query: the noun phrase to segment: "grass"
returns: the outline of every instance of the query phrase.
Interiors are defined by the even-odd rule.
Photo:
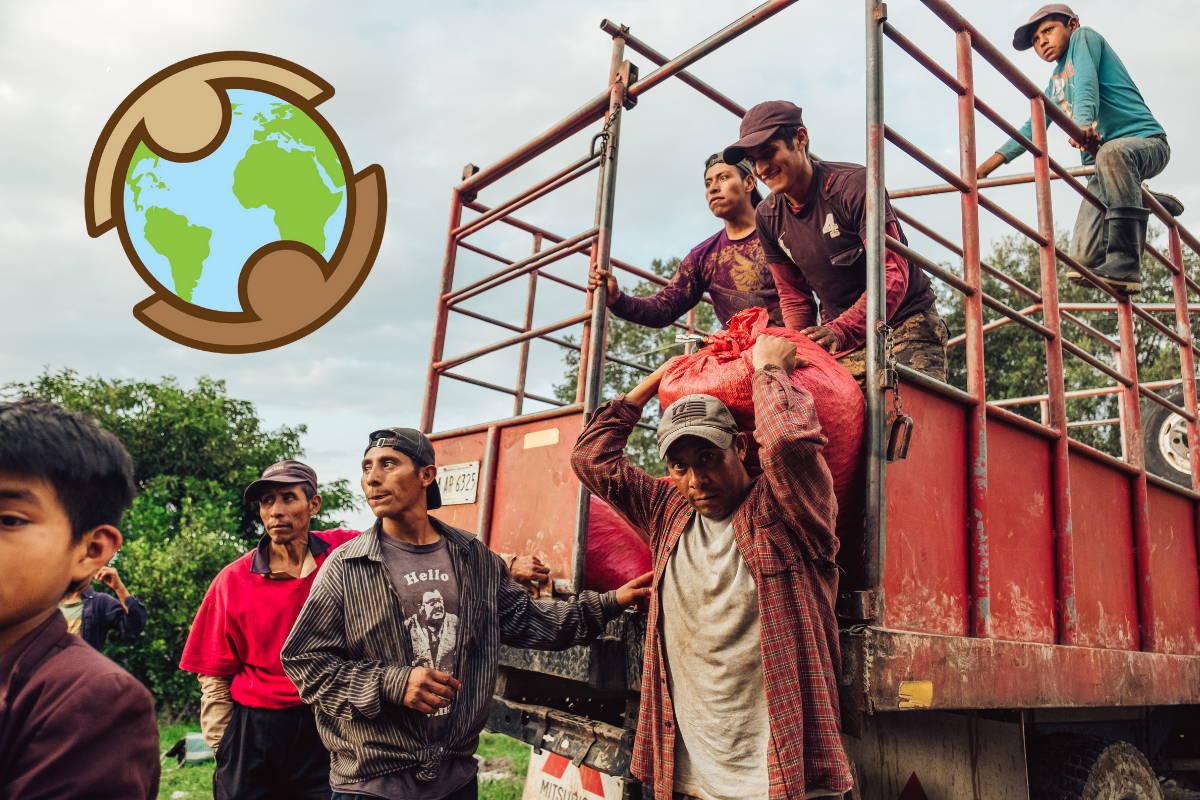
[[[477,753],[485,759],[509,758],[515,777],[480,781],[479,800],[521,800],[530,752],[529,746],[501,734],[483,733]],[[164,763],[158,799],[170,800],[175,792],[185,792],[181,800],[212,800],[212,778],[216,763],[209,761],[178,767],[173,759]],[[198,723],[192,722],[159,725],[161,749],[165,750],[190,731],[199,731]]]

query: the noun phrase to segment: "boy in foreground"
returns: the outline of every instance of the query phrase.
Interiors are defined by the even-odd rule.
[[[51,404],[21,401],[0,404],[0,563],[5,565],[0,587],[0,797],[55,800],[129,800],[156,797],[160,772],[156,721],[152,697],[139,682],[76,635],[71,635],[57,605],[64,595],[87,584],[121,547],[122,535],[116,526],[134,496],[131,459],[119,441],[87,419]]]
[[[1033,48],[1041,59],[1055,65],[1045,94],[1083,129],[1083,141],[1071,142],[1082,151],[1082,163],[1097,166],[1087,188],[1106,205],[1102,210],[1083,199],[1070,243],[1070,257],[1095,273],[1115,290],[1129,295],[1141,291],[1140,266],[1149,212],[1142,204],[1141,182],[1160,173],[1169,161],[1170,150],[1164,130],[1151,113],[1119,57],[1104,38],[1094,30],[1080,26],[1078,17],[1066,4],[1049,4],[1039,9],[1014,33],[1013,46],[1019,51]],[[1024,152],[1024,146],[1012,138],[977,168],[980,179]],[[1172,196],[1155,194],[1157,198],[1173,216],[1183,212],[1182,204]],[[1074,272],[1068,277],[1075,283],[1088,284],[1083,276]],[[1031,137],[1031,120],[1020,130],[1025,137]]]

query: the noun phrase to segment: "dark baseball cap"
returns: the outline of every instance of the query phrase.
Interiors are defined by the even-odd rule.
[[[1013,40],[1013,47],[1019,51],[1027,50],[1032,47],[1032,37],[1040,23],[1048,16],[1054,14],[1064,15],[1071,19],[1078,19],[1078,17],[1068,5],[1057,3],[1045,5],[1036,11],[1025,24],[1016,29]]]
[[[269,486],[302,484],[311,487],[313,493],[317,494],[317,475],[311,467],[301,462],[294,460],[284,460],[271,465],[264,470],[259,479],[248,485],[243,496],[246,502],[255,501],[264,489]]]
[[[730,447],[738,431],[738,427],[727,407],[718,398],[705,394],[692,394],[679,398],[665,410],[658,426],[657,441],[660,456],[665,458],[668,449],[676,441],[685,436],[695,436],[706,440],[723,450]]]
[[[736,164],[746,158],[746,151],[762,144],[769,140],[778,128],[784,126],[792,126],[803,127],[802,109],[791,102],[778,100],[763,102],[749,109],[741,121],[739,131],[740,139],[723,150],[724,161],[728,164]]]
[[[417,466],[435,465],[435,454],[432,443],[425,434],[416,429],[395,427],[376,430],[370,434],[369,441],[364,453],[374,447],[388,447],[409,456]],[[439,487],[436,480],[426,487],[427,510],[440,509],[442,502]]]
[[[731,166],[734,166],[741,172],[744,177],[755,177],[753,170],[753,166],[748,159],[744,159]],[[707,158],[705,164],[705,176],[710,168],[717,164],[726,164],[722,153],[714,153]],[[762,200],[762,196],[757,187],[757,178],[756,180],[756,187],[751,191],[750,198],[751,204],[756,207]]]

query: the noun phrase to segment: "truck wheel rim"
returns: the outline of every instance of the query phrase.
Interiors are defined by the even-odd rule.
[[[1176,414],[1172,414],[1164,420],[1160,428],[1158,438],[1159,450],[1168,464],[1174,469],[1185,474],[1190,474],[1191,468],[1189,457],[1189,451],[1186,420]]]

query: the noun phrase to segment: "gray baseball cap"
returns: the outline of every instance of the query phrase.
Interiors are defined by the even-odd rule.
[[[1027,50],[1032,47],[1032,37],[1040,23],[1048,16],[1054,14],[1060,14],[1072,19],[1078,19],[1078,15],[1067,5],[1059,3],[1045,5],[1036,11],[1025,24],[1016,29],[1013,40],[1013,47],[1019,51]]]
[[[665,458],[668,448],[683,436],[694,436],[707,440],[721,449],[729,449],[739,429],[727,407],[714,396],[703,394],[693,394],[679,398],[665,410],[658,426],[657,437],[660,456]]]

